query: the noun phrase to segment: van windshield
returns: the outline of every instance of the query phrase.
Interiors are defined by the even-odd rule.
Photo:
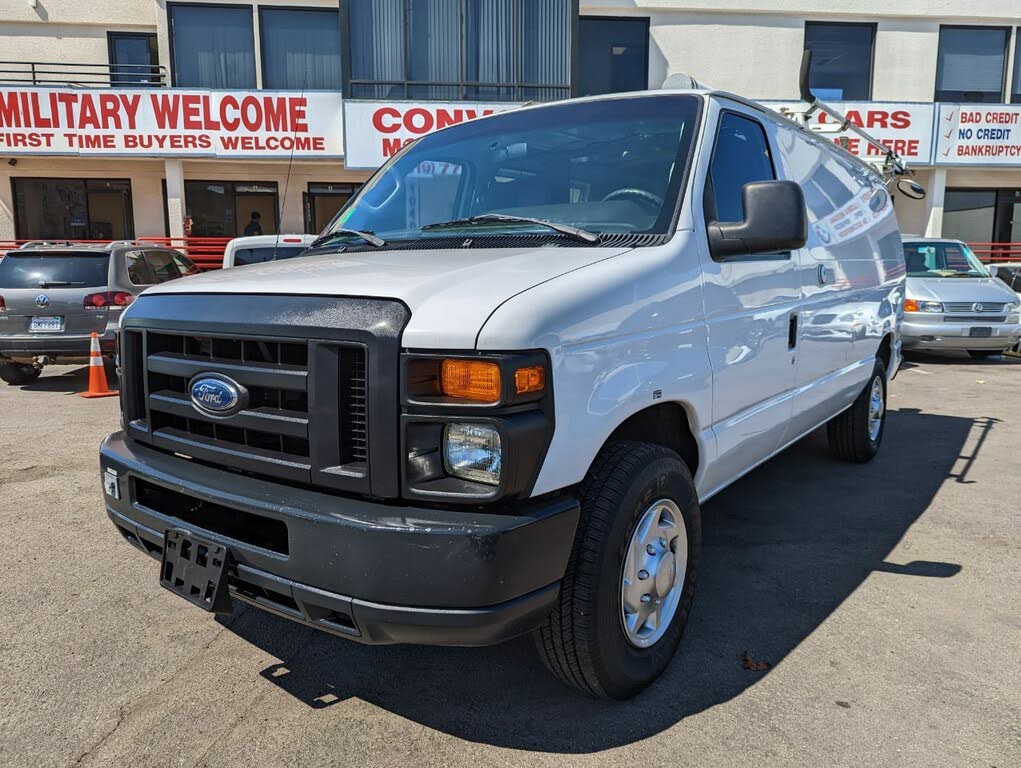
[[[432,238],[493,235],[507,236],[544,234],[556,238],[565,236],[542,224],[510,220],[506,217],[540,219],[597,234],[642,233],[666,234],[670,231],[688,161],[700,104],[697,96],[677,95],[615,99],[563,104],[509,112],[466,123],[420,138],[385,164],[324,230],[319,243],[364,244],[356,234],[338,232],[342,229],[373,233],[386,241],[414,240],[420,245]],[[466,222],[471,217],[502,214],[499,220]]]
[[[904,252],[907,276],[916,277],[945,277],[958,278],[979,277],[984,278],[990,276],[986,268],[965,244],[956,242],[904,242]]]
[[[0,288],[17,289],[102,287],[108,284],[109,253],[44,252],[26,252],[10,251],[0,262]]]

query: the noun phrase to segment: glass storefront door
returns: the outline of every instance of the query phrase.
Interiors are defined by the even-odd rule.
[[[304,208],[305,232],[309,234],[317,234],[323,230],[336,214],[354,194],[361,185],[355,184],[309,183],[308,190],[304,195]]]
[[[17,239],[68,239],[72,240],[103,239],[109,240],[132,239],[134,234],[130,181],[125,180],[55,178],[14,178],[13,185],[15,204],[15,230]]]
[[[278,230],[279,203],[276,182],[230,182],[185,180],[186,215],[191,219],[191,237],[235,237],[243,235],[246,231],[260,233],[251,225],[254,220],[262,234],[276,234]]]
[[[1021,243],[1021,189],[947,189],[944,204],[943,235],[968,242]]]

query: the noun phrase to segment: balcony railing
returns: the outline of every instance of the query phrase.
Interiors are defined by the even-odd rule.
[[[87,87],[162,87],[166,85],[166,68],[161,65],[136,64],[79,63],[37,62],[23,62],[0,61],[0,85]]]

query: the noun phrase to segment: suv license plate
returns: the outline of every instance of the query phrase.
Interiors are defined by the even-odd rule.
[[[56,332],[62,332],[64,329],[64,318],[61,316],[37,316],[31,318],[30,322],[29,331],[33,333]]]
[[[991,337],[992,333],[992,327],[971,327],[969,331],[969,337]]]
[[[160,585],[209,612],[232,613],[232,602],[228,589],[227,574],[228,550],[224,546],[204,539],[182,529],[168,529],[165,533],[160,575]]]

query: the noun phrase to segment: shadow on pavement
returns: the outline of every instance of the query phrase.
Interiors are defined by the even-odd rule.
[[[842,464],[826,456],[824,435],[816,432],[707,503],[703,510],[704,548],[698,593],[681,650],[662,679],[634,700],[618,704],[592,700],[563,687],[545,672],[525,637],[496,648],[365,647],[247,609],[224,622],[233,632],[284,661],[261,672],[265,678],[312,708],[322,708],[354,696],[416,722],[466,740],[519,749],[566,753],[592,752],[636,742],[671,727],[686,717],[733,698],[770,673],[745,670],[743,656],[775,665],[818,628],[874,570],[910,578],[947,578],[961,571],[958,564],[922,561],[889,564],[885,558],[952,475],[976,424],[972,419],[903,410],[890,412],[885,443],[878,460],[869,465]]]
[[[1021,357],[1004,354],[982,360],[977,360],[970,357],[967,352],[950,350],[944,351],[914,351],[906,350],[904,354],[903,362],[901,367],[905,370],[923,365],[967,365],[980,367],[985,366],[1016,366],[1021,365]]]

